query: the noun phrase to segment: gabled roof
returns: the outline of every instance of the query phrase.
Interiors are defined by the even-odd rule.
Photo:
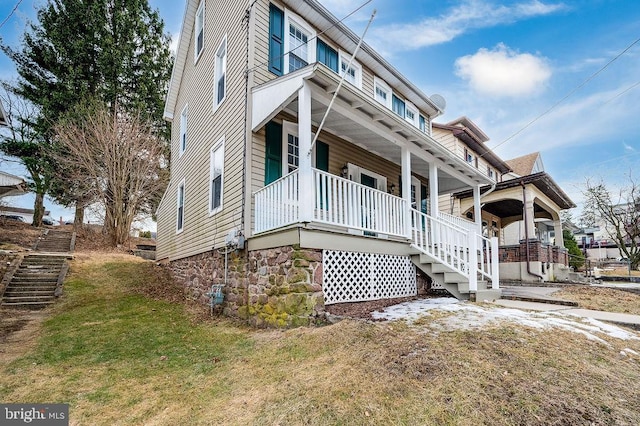
[[[534,152],[529,154],[506,161],[506,162],[515,174],[522,176],[526,176],[532,174],[534,167],[540,156],[540,152]]]
[[[433,128],[451,131],[453,135],[464,143],[472,150],[484,158],[487,162],[493,166],[502,174],[504,174],[512,171],[508,164],[501,159],[483,144],[490,139],[476,124],[466,117],[461,117],[446,124],[432,123]]]
[[[8,118],[2,104],[1,99],[0,102],[0,126],[7,126],[8,124]]]

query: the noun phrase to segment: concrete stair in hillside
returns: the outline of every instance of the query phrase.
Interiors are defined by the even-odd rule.
[[[17,269],[13,273],[2,295],[1,304],[4,307],[39,309],[55,302],[56,297],[61,294],[63,280],[68,268],[67,260],[69,255],[31,254],[24,257]]]
[[[75,235],[72,231],[48,229],[45,233],[36,243],[35,250],[40,252],[63,253],[74,252]]]
[[[479,279],[477,284],[478,290],[473,292],[469,290],[469,282],[467,278],[446,265],[434,260],[428,256],[423,254],[414,254],[411,257],[413,263],[423,272],[436,282],[440,284],[450,293],[459,300],[463,300],[482,301],[486,300],[491,301],[501,298],[501,290],[497,289],[487,288],[487,281]]]

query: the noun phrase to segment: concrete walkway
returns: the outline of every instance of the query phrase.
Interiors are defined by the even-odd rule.
[[[500,299],[493,302],[497,305],[510,308],[543,312],[560,311],[564,313],[581,317],[595,319],[632,327],[636,329],[640,329],[640,315],[636,315],[620,313],[616,313],[593,310],[583,309],[570,306],[556,304],[517,300]]]
[[[541,286],[504,286],[502,289],[502,299],[515,300],[529,302],[552,303],[560,305],[573,306],[579,306],[576,302],[561,299],[553,296],[554,292],[561,290],[561,287]]]

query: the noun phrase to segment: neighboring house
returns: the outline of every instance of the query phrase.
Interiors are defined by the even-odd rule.
[[[438,197],[468,189],[479,212],[481,187],[497,181],[433,139],[432,120],[443,112],[444,100],[439,96],[428,97],[364,42],[350,66],[348,62],[360,38],[315,0],[254,1],[223,2],[188,0],[164,115],[172,123],[171,180],[158,209],[157,259],[169,265],[194,298],[206,301],[211,284],[225,284],[225,313],[250,318],[253,323],[281,326],[308,323],[329,304],[416,295],[418,283],[429,277],[460,298],[495,298],[498,293],[497,240],[481,238],[481,220],[474,222],[442,212]],[[315,133],[326,114],[325,124],[314,143]],[[346,80],[338,92],[341,77]]]
[[[0,99],[0,126],[7,126],[8,124],[8,117],[6,113],[2,104],[2,102]]]
[[[0,171],[0,198],[8,196],[15,196],[22,195],[29,191],[26,182],[21,178],[17,176],[7,173]]]
[[[8,206],[4,206],[0,205],[0,216],[9,216],[14,217],[18,216],[22,218],[25,223],[31,224],[33,221],[34,210],[30,209]],[[47,216],[50,215],[50,211],[46,210],[43,215]]]
[[[504,280],[533,281],[548,281],[568,279],[568,255],[563,243],[560,211],[576,207],[573,202],[545,171],[540,153],[536,152],[520,157],[505,162],[511,170],[503,175],[501,181],[493,187],[489,186],[482,188],[482,218],[483,234],[498,237],[500,244],[500,277]],[[460,214],[473,219],[473,200],[471,191],[463,191],[455,195],[460,204]]]

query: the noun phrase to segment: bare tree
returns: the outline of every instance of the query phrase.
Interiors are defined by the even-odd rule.
[[[615,196],[607,187],[602,180],[595,184],[587,180],[583,194],[585,198],[585,204],[584,209],[599,219],[604,225],[609,236],[616,244],[622,256],[628,258],[633,269],[637,269],[640,262],[640,187],[630,174],[628,178],[629,184],[619,190]]]
[[[42,226],[42,218],[44,214],[44,197],[50,189],[51,184],[52,168],[51,158],[46,154],[50,141],[34,130],[34,125],[39,116],[39,110],[35,105],[15,95],[13,86],[9,82],[3,81],[0,84],[0,97],[6,110],[8,122],[8,126],[0,131],[0,151],[8,156],[7,161],[14,161],[23,165],[29,174],[28,186],[35,194],[33,222],[32,226]]]
[[[154,201],[166,186],[167,172],[165,168],[164,145],[152,130],[151,125],[141,119],[139,115],[134,115],[120,111],[116,108],[114,112],[104,106],[93,106],[86,109],[84,114],[75,114],[73,119],[63,121],[55,126],[57,149],[52,153],[59,162],[65,173],[73,172],[72,176],[68,176],[75,186],[85,192],[83,199],[101,204],[104,208],[105,230],[114,245],[123,244],[128,238],[132,222],[141,214],[150,214]]]

